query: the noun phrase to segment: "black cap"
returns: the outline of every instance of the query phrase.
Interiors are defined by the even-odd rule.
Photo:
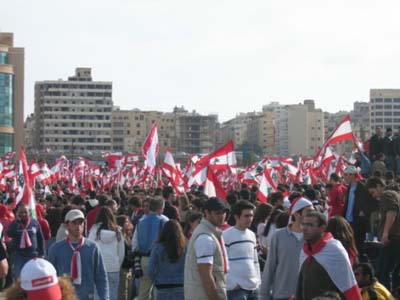
[[[229,209],[225,204],[223,201],[216,197],[211,197],[205,202],[204,209],[211,211],[229,211]]]

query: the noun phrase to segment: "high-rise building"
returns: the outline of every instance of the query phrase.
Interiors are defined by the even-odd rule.
[[[369,104],[370,114],[370,125],[373,133],[377,127],[384,129],[388,128],[397,129],[400,127],[400,89],[370,89],[370,100]]]
[[[270,102],[270,103],[262,107],[263,113],[268,111],[273,113],[274,120],[275,136],[275,142],[276,154],[283,156],[289,156],[288,135],[288,106],[286,105],[279,104],[279,102]]]
[[[33,113],[26,118],[26,119],[24,123],[24,144],[25,148],[27,151],[31,151],[33,147],[34,136],[35,132],[35,119]]]
[[[73,156],[88,153],[95,155],[103,151],[111,151],[111,122],[113,102],[112,99],[112,83],[107,81],[92,81],[91,68],[76,68],[75,75],[68,78],[68,80],[48,81],[35,82],[35,142],[34,147],[38,150],[42,150],[48,148],[55,152],[62,152]]]
[[[259,155],[264,156],[272,156],[276,154],[275,139],[274,117],[274,113],[269,111],[258,113],[252,118],[248,124],[247,129],[247,141],[252,145],[256,145],[260,148],[255,152]]]
[[[288,149],[289,155],[313,155],[324,142],[325,138],[324,114],[321,109],[316,109],[315,106],[314,100],[304,100],[303,104],[292,105],[288,105]]]
[[[2,156],[7,152],[14,151],[18,151],[23,143],[24,135],[24,54],[24,48],[14,47],[14,42],[13,33],[0,32],[0,156]]]

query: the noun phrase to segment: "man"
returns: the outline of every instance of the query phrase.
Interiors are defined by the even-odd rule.
[[[137,251],[141,257],[141,263],[140,263],[143,274],[139,279],[139,283],[138,300],[144,300],[151,299],[151,295],[153,287],[152,280],[147,275],[148,266],[151,249],[158,236],[163,225],[169,220],[166,216],[162,215],[164,208],[164,200],[158,197],[150,199],[149,207],[150,213],[139,221],[136,231],[136,235],[132,241],[132,249]]]
[[[395,170],[394,160],[395,160],[394,146],[393,139],[392,130],[391,128],[387,128],[385,133],[385,137],[382,140],[382,152],[385,156],[385,160],[386,166],[388,170],[393,171]]]
[[[375,273],[373,267],[368,263],[362,263],[355,266],[354,271],[355,277],[359,286],[361,290],[362,300],[369,300],[373,299],[380,300],[394,300],[394,299],[390,292],[381,284],[378,281],[375,277]]]
[[[383,180],[379,178],[373,177],[367,181],[367,189],[374,198],[379,200],[379,203],[381,220],[378,232],[379,239],[384,246],[379,259],[380,268],[379,269],[379,279],[388,289],[395,288],[400,284],[399,279],[400,257],[400,223],[398,220],[398,215],[400,207],[399,193],[391,190],[385,190],[386,186]],[[390,275],[392,275],[392,283],[390,280]]]
[[[366,234],[369,230],[370,218],[372,212],[378,210],[378,204],[376,200],[371,197],[363,184],[359,182],[357,169],[353,166],[347,166],[344,171],[344,179],[348,186],[343,213],[343,217],[351,224],[354,233],[357,249],[361,251]]]
[[[300,269],[295,300],[308,300],[321,295],[326,292],[338,292],[344,300],[361,300],[361,295],[351,267],[348,255],[345,249],[339,241],[334,239],[330,233],[326,231],[327,224],[325,216],[321,212],[314,211],[308,213],[303,217],[302,224],[303,233],[305,242],[300,255]]]
[[[259,300],[258,290],[260,283],[260,268],[258,260],[257,245],[255,233],[248,229],[252,223],[254,215],[255,206],[247,200],[239,200],[233,207],[232,213],[235,219],[235,226],[223,231],[223,237],[229,261],[229,271],[227,275],[227,294],[229,300],[241,299],[246,300]]]
[[[299,197],[293,201],[290,210],[292,223],[285,227],[276,231],[272,238],[266,263],[263,273],[260,291],[261,298],[266,300],[275,299],[288,299],[294,295],[296,291],[298,272],[298,264],[301,250],[304,242],[301,227],[302,219],[304,215],[313,210],[313,206],[310,200]]]
[[[226,215],[227,209],[224,203],[216,197],[212,197],[204,203],[204,217],[194,231],[188,245],[185,263],[184,284],[184,289],[185,299],[190,300],[227,300],[226,285],[226,275],[228,271],[228,260],[224,243],[222,233],[218,228],[224,223]]]
[[[174,195],[174,191],[172,187],[170,186],[164,186],[164,187],[162,191],[162,195],[165,201],[165,205],[163,214],[169,218],[170,219],[174,219],[180,222],[180,217],[179,210],[177,207],[173,205]]]
[[[48,255],[48,259],[54,266],[57,271],[58,277],[66,274],[70,276],[75,288],[77,295],[80,300],[93,299],[95,288],[97,292],[99,300],[109,300],[109,289],[107,276],[104,265],[103,259],[99,248],[96,243],[83,237],[84,225],[84,215],[81,210],[73,209],[68,212],[65,217],[65,226],[68,231],[68,238],[57,242],[50,247]]]
[[[382,140],[382,136],[381,129],[380,127],[376,127],[375,131],[376,130],[374,135],[370,138],[369,149],[369,153],[371,161],[373,161],[376,159],[376,155],[379,153],[381,153],[383,149]]]
[[[347,192],[347,187],[342,183],[341,182],[340,178],[337,173],[332,173],[330,176],[329,182],[332,186],[328,197],[329,214],[329,218],[330,218],[334,216],[342,216],[345,203],[345,196]]]

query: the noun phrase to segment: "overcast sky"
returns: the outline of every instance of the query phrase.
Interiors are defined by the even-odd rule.
[[[260,111],[263,104],[275,101],[285,104],[301,102],[305,99],[315,99],[317,107],[327,111],[351,110],[353,101],[369,101],[369,88],[400,88],[400,1],[339,0],[333,1],[311,0],[251,0],[247,1],[189,0],[34,0],[10,0],[1,2],[0,19],[0,31],[14,32],[16,46],[26,48],[25,115],[33,111],[34,81],[64,79],[73,74],[76,66],[91,67],[94,80],[113,81],[113,104],[125,109],[132,109],[170,111],[176,105],[205,114],[218,113],[220,122],[233,117],[239,112]]]

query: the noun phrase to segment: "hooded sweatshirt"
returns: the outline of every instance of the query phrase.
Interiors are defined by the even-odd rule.
[[[114,231],[110,230],[100,229],[99,239],[97,236],[97,231],[101,223],[97,224],[94,224],[91,229],[89,234],[88,239],[95,241],[98,245],[104,261],[106,272],[119,272],[124,258],[125,252],[125,248],[124,239],[121,231],[118,233]]]

